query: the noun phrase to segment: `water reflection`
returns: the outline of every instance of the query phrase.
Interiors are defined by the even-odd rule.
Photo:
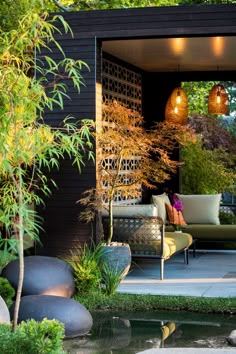
[[[187,313],[181,312],[149,312],[143,313],[109,313],[99,312],[93,313],[94,325],[89,335],[85,337],[73,339],[65,341],[65,350],[72,354],[108,354],[112,353],[123,354],[134,354],[147,349],[156,348],[173,347],[226,348],[229,346],[225,338],[229,335],[232,330],[236,329],[236,325],[234,316]]]

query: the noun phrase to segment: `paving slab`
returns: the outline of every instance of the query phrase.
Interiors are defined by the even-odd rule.
[[[130,273],[126,277],[121,283],[118,288],[118,292],[134,294],[144,294],[182,296],[213,297],[236,297],[236,251],[220,251],[203,250],[198,251],[195,258],[190,253],[189,265],[184,264],[182,254],[177,255],[165,263],[164,280],[159,280],[160,268],[160,264],[159,260],[143,260],[132,265]]]

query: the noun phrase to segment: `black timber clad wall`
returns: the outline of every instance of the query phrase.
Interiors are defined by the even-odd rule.
[[[37,247],[37,253],[53,256],[64,255],[69,254],[71,249],[78,246],[78,242],[86,241],[91,238],[91,226],[78,222],[80,206],[76,203],[80,197],[82,192],[91,187],[95,186],[95,167],[93,162],[87,162],[85,167],[82,167],[82,173],[80,174],[76,167],[72,167],[71,161],[67,159],[61,162],[59,171],[53,171],[50,177],[56,181],[58,188],[52,188],[52,197],[45,199],[45,207],[40,212],[44,219],[43,227],[45,231],[41,235],[41,239],[43,247]],[[94,54],[95,46],[95,42],[94,38],[68,40],[63,35],[59,41],[65,52],[66,56],[76,59],[80,59],[86,62],[89,66],[89,70],[85,68],[82,71],[83,79],[85,86],[81,86],[81,91],[79,95],[74,88],[72,83],[68,83],[69,88],[68,93],[71,99],[66,99],[63,111],[56,109],[52,112],[47,112],[45,120],[49,125],[56,126],[69,114],[77,119],[87,118],[95,120],[95,71],[95,58]],[[54,46],[51,56],[54,59],[61,58],[58,52]]]
[[[71,24],[74,30],[75,38],[88,38],[92,35],[97,38],[104,39],[113,39],[143,37],[154,37],[158,36],[165,37],[212,35],[217,35],[224,34],[231,35],[236,35],[236,4],[226,4],[224,5],[193,5],[169,7],[158,7],[133,9],[107,10],[83,11],[63,14],[64,18]]]
[[[85,70],[82,72],[86,86],[81,88],[81,92],[79,96],[71,85],[70,87],[71,101],[66,100],[64,112],[56,110],[47,114],[45,118],[46,122],[52,125],[56,125],[68,114],[72,114],[79,119],[86,118],[96,119],[96,81],[100,81],[100,65],[96,68],[96,55],[99,62],[101,53],[96,43],[106,39],[136,38],[143,37],[164,37],[214,35],[236,35],[236,5],[229,4],[225,5],[213,5],[207,6],[203,5],[133,9],[112,10],[104,11],[83,11],[71,13],[63,13],[64,18],[68,21],[72,28],[74,35],[73,40],[68,33],[57,38],[65,51],[66,55],[84,60],[90,66],[90,71]],[[53,175],[60,189],[53,191],[52,197],[46,201],[46,206],[42,214],[45,220],[43,240],[44,247],[37,252],[52,255],[64,254],[79,241],[87,240],[90,236],[90,227],[78,223],[79,208],[76,202],[83,190],[95,185],[95,166],[91,164],[84,168],[81,175],[72,167],[69,161],[64,161],[59,172],[55,172]],[[51,55],[54,59],[59,55],[55,49]]]

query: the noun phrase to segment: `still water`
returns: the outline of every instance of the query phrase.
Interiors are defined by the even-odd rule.
[[[144,313],[120,313],[100,312],[92,313],[94,324],[90,333],[85,337],[65,340],[64,348],[72,354],[135,354],[141,351],[153,348],[173,348],[184,347],[207,348],[229,348],[226,338],[232,330],[236,330],[236,319],[235,315],[200,314],[185,312],[157,312],[149,311]]]

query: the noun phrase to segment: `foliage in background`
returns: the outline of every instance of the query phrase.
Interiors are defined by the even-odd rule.
[[[11,285],[10,283],[6,278],[0,277],[0,295],[3,299],[8,307],[12,304],[14,296],[15,296],[15,290]]]
[[[13,29],[17,29],[18,25],[19,18],[23,16],[29,10],[31,6],[32,0],[5,0],[1,2],[0,13],[0,30],[5,31],[9,31]]]
[[[236,155],[236,136],[235,136],[223,127],[219,118],[215,116],[196,114],[197,113],[190,115],[189,122],[190,126],[194,129],[196,133],[201,135],[204,147],[209,150],[213,150],[218,148],[222,148],[226,150],[229,154]]]
[[[183,81],[182,86],[188,98],[188,108],[190,119],[190,123],[192,123],[194,118],[195,121],[198,114],[200,120],[204,117],[204,121],[208,116],[208,120],[211,118],[208,114],[208,98],[209,92],[214,84],[218,84],[219,82],[213,81],[206,82],[202,81],[184,82]],[[225,135],[225,129],[230,133],[236,137],[236,83],[233,81],[224,81],[220,82],[225,88],[229,96],[229,108],[230,116],[225,117],[223,116],[214,116],[215,120],[218,120],[218,126],[216,123],[216,128],[218,129],[218,133]],[[220,126],[224,127],[224,130],[219,131]]]
[[[181,149],[181,160],[185,162],[181,169],[182,169],[182,192],[186,194],[209,194],[220,193],[226,191],[234,192],[234,186],[236,177],[236,173],[235,169],[229,167],[227,163],[228,153],[221,149],[208,150],[204,148],[201,139],[199,138],[198,142],[194,144],[189,143]]]
[[[58,8],[65,11],[84,10],[105,9],[120,8],[141,7],[164,6],[191,5],[192,4],[222,4],[229,3],[229,0],[112,0],[114,1],[108,0],[51,0],[54,6],[54,9]],[[230,0],[230,3],[235,3],[235,0]],[[53,9],[53,7],[50,8]]]
[[[103,9],[124,8],[144,7],[161,6],[195,5],[198,4],[217,4],[236,3],[236,0],[165,0],[92,0],[4,0],[1,5],[0,10],[0,28],[4,31],[8,31],[12,29],[17,29],[18,25],[18,21],[22,15],[23,15],[33,8],[39,12],[43,11],[47,11],[51,12],[89,10]]]
[[[185,163],[182,167],[182,192],[188,194],[202,194],[221,193],[227,191],[235,193],[234,187],[236,179],[236,173],[235,169],[236,159],[236,138],[222,126],[218,117],[206,115],[194,114],[189,118],[189,123],[199,136],[197,144],[186,144],[181,150],[181,160]]]
[[[71,30],[61,16],[54,16],[49,21],[46,13],[40,15],[30,10],[19,22],[17,31],[0,32],[0,194],[1,198],[0,207],[0,221],[4,231],[1,235],[9,245],[9,250],[13,249],[19,254],[20,272],[16,301],[14,320],[14,329],[16,326],[23,279],[23,253],[24,237],[26,233],[31,239],[36,239],[41,226],[36,214],[29,206],[33,204],[39,205],[43,203],[43,197],[50,195],[52,184],[46,173],[53,168],[59,168],[60,159],[68,158],[77,166],[79,172],[87,158],[93,158],[90,128],[92,123],[86,120],[78,122],[74,117],[67,117],[60,127],[51,128],[44,123],[44,110],[53,110],[56,106],[63,110],[64,104],[64,99],[68,99],[66,79],[71,81],[79,93],[82,82],[81,69],[87,65],[79,60],[75,60],[65,57],[64,52],[54,38],[54,33],[59,31],[56,26],[56,22],[60,21],[66,33]],[[60,49],[63,60],[56,62],[40,51],[43,47],[45,51],[49,44],[54,44]],[[35,50],[40,54],[36,63],[33,54]],[[7,240],[5,236],[5,229],[8,233]]]
[[[196,113],[200,115],[203,115],[208,114],[208,104],[207,106],[209,92],[214,84],[218,83],[219,82],[211,81],[206,82],[204,81],[197,81],[199,82],[193,81],[195,82],[192,81],[188,82],[184,82],[180,85],[184,90],[187,96],[188,100],[188,106],[189,116],[191,117],[192,114]]]
[[[219,214],[220,224],[236,224],[236,215],[234,215],[233,211],[229,212],[226,212],[222,210],[220,210]]]
[[[35,353],[40,354],[63,354],[67,353],[63,349],[64,329],[64,325],[56,320],[49,320],[45,319],[39,323],[34,320],[30,320],[26,322],[21,322],[13,333],[10,325],[0,324],[0,334],[1,350],[1,354],[31,354]]]

